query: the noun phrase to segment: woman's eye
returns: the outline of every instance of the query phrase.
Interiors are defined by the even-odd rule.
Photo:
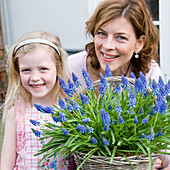
[[[97,34],[100,36],[105,36],[107,35],[103,32],[99,31]]]
[[[126,37],[122,36],[118,36],[117,39],[122,41],[123,40],[127,40]]]

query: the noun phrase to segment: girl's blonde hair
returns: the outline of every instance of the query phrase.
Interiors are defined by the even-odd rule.
[[[13,45],[7,59],[8,77],[8,87],[5,101],[4,105],[3,116],[3,122],[5,121],[6,115],[8,111],[14,104],[17,100],[23,100],[27,102],[31,103],[31,95],[22,85],[20,78],[18,62],[18,57],[22,56],[32,51],[36,48],[40,46],[44,46],[49,52],[53,54],[56,64],[57,77],[56,78],[56,84],[53,90],[51,102],[53,103],[57,103],[59,94],[60,95],[64,95],[64,93],[62,89],[59,84],[58,76],[60,76],[65,82],[67,78],[66,73],[66,62],[67,53],[62,49],[61,45],[60,40],[56,35],[43,31],[34,31],[36,32],[31,32],[23,35],[18,41],[17,43]],[[20,48],[15,51],[15,48],[19,43],[29,39],[42,39],[47,40],[51,42],[58,47],[59,53],[60,51],[60,56],[54,48],[50,46],[45,44],[35,43],[30,43],[20,47]]]
[[[139,72],[142,71],[145,75],[149,70],[149,65],[152,59],[156,59],[156,58],[158,54],[158,48],[159,36],[157,28],[154,26],[151,14],[146,4],[145,0],[105,0],[99,4],[91,18],[86,22],[86,33],[88,34],[93,38],[101,26],[111,20],[120,17],[125,17],[132,25],[134,29],[136,36],[137,40],[138,39],[143,35],[145,36],[145,44],[143,48],[139,53],[140,57],[136,60],[134,56],[131,59],[132,70],[137,77],[139,76]],[[100,65],[95,52],[94,42],[91,42],[86,45],[86,51],[88,52],[88,56],[92,59],[91,64],[92,67],[96,69],[100,68]]]

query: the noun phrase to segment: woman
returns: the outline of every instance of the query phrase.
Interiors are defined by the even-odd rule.
[[[108,64],[114,77],[124,75],[129,77],[131,72],[133,72],[137,78],[141,70],[146,77],[148,83],[150,78],[158,81],[161,72],[156,60],[158,53],[158,47],[159,37],[157,28],[153,25],[152,17],[144,0],[105,0],[99,4],[91,18],[86,22],[86,33],[90,35],[93,41],[89,43],[85,46],[86,51],[81,52],[68,57],[68,66],[71,72],[74,72],[78,77],[83,89],[86,87],[82,74],[82,69],[87,70],[93,82],[99,79],[99,75],[100,71],[104,75],[106,64]],[[157,164],[155,168],[161,168],[161,160],[158,160]]]
[[[68,64],[70,71],[76,73],[80,80],[83,89],[85,88],[85,84],[83,80],[82,73],[82,68],[87,70],[92,80],[95,81],[99,79],[99,74],[101,71],[104,75],[105,65],[108,64],[111,69],[113,76],[118,76],[124,75],[129,77],[132,71],[138,78],[140,70],[144,73],[146,77],[148,83],[150,78],[157,80],[161,74],[160,68],[159,67],[155,60],[158,54],[158,47],[159,37],[157,29],[154,25],[152,21],[152,17],[150,13],[144,0],[105,0],[97,7],[93,15],[86,23],[86,33],[92,37],[93,41],[86,45],[86,51],[75,54],[76,55],[69,56],[68,60]]]

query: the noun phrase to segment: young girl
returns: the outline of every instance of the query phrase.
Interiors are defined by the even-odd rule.
[[[30,120],[36,120],[40,122],[50,121],[50,115],[40,113],[34,106],[34,104],[39,104],[43,106],[48,106],[57,105],[58,95],[63,96],[64,94],[59,84],[58,76],[59,76],[66,81],[66,74],[65,63],[66,53],[61,47],[60,41],[55,35],[45,32],[33,32],[23,35],[18,42],[13,46],[8,58],[9,81],[3,115],[3,122],[5,122],[5,131],[2,149],[1,162],[1,170],[10,170],[14,169],[16,170],[25,169],[29,170],[46,169],[68,169],[68,162],[67,158],[61,157],[57,157],[56,163],[53,158],[43,160],[39,165],[38,163],[44,155],[34,156],[41,147],[42,144],[32,131],[31,128],[36,128],[31,124]],[[70,167],[69,169],[75,169]]]

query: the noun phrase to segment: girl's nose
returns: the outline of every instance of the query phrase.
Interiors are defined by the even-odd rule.
[[[107,50],[111,50],[115,49],[115,43],[113,37],[109,36],[111,37],[107,37],[107,38],[103,44],[103,47]]]
[[[36,73],[34,73],[33,75],[32,73],[30,80],[33,81],[39,81],[40,80],[40,76]]]

